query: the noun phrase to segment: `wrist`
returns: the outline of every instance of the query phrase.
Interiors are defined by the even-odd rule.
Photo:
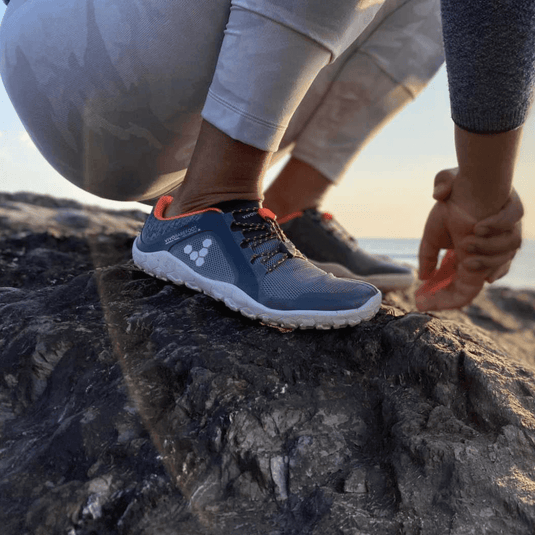
[[[493,187],[493,184],[481,185],[474,181],[471,176],[467,176],[459,170],[455,180],[453,182],[449,201],[463,211],[477,222],[487,218],[499,212],[504,206],[510,197],[512,189],[509,187]]]
[[[455,126],[455,138],[457,155],[459,166],[456,178],[453,183],[451,200],[479,220],[483,219],[500,211],[511,195],[514,170],[521,139],[522,129],[491,135],[470,133]]]

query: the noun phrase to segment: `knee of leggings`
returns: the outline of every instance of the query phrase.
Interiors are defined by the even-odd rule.
[[[151,170],[150,166],[136,165],[137,164],[108,165],[106,161],[93,158],[85,158],[84,161],[72,162],[48,161],[61,176],[80,189],[99,197],[110,200],[125,202],[133,202],[158,196],[154,191],[157,177]]]
[[[151,177],[154,175],[147,169],[143,173],[143,168],[139,169],[135,169],[127,166],[117,169],[111,168],[103,172],[102,170],[96,173],[89,169],[85,169],[78,181],[77,185],[86,191],[99,197],[115,201],[128,202],[139,201],[146,198],[151,195]]]

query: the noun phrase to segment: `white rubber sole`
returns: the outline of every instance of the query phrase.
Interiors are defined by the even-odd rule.
[[[231,284],[206,278],[200,275],[167,251],[161,251],[150,253],[142,252],[137,248],[137,237],[133,246],[132,252],[135,265],[148,274],[178,285],[185,285],[189,288],[206,294],[215,299],[223,302],[229,308],[240,313],[250,319],[256,319],[266,324],[292,329],[326,329],[353,326],[370,319],[377,313],[381,305],[382,296],[380,292],[372,298],[364,305],[357,309],[337,311],[278,310],[268,308],[257,302],[244,292],[235,286]]]
[[[355,274],[340,264],[335,263],[321,262],[309,259],[309,261],[319,268],[338,277],[350,278],[367,282],[375,286],[383,292],[402,290],[409,288],[415,282],[416,278],[414,272],[403,274],[382,274],[367,276],[363,276]]]

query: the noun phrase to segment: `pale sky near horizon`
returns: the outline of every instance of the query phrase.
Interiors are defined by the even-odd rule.
[[[427,215],[433,204],[431,196],[434,175],[442,169],[456,166],[453,138],[453,123],[450,116],[446,71],[443,66],[437,75],[419,97],[399,114],[367,145],[353,164],[341,184],[332,190],[322,208],[331,212],[357,237],[420,238]],[[40,154],[24,129],[4,89],[0,83],[0,192],[30,191],[50,194],[58,197],[73,198],[85,203],[119,209],[139,208],[148,211],[148,207],[135,203],[119,203],[98,198],[75,187],[57,173]],[[523,201],[526,213],[523,226],[525,239],[535,239],[535,115],[533,109],[524,127],[524,136],[514,184]],[[267,176],[266,185],[274,177],[274,171]],[[5,10],[3,2],[0,6],[0,18]]]

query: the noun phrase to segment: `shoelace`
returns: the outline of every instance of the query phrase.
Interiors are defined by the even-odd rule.
[[[318,214],[320,217],[320,223],[327,231],[336,236],[339,240],[348,245],[349,249],[356,250],[359,248],[357,240],[346,231],[334,218],[330,213],[326,212],[320,215],[318,212]]]
[[[254,251],[256,247],[273,240],[277,240],[277,244],[270,250],[266,250],[253,254],[250,260],[251,263],[260,258],[264,265],[277,255],[283,255],[275,263],[266,268],[267,272],[271,272],[288,259],[294,257],[306,258],[301,253],[294,248],[291,252],[284,243],[287,239],[275,219],[275,215],[270,210],[263,208],[258,209],[254,208],[246,208],[231,211],[234,218],[233,224],[242,233],[244,237],[240,245],[243,247],[250,247]],[[251,213],[256,212],[263,222],[251,222],[236,219],[235,214]],[[255,233],[246,237],[245,233]]]

